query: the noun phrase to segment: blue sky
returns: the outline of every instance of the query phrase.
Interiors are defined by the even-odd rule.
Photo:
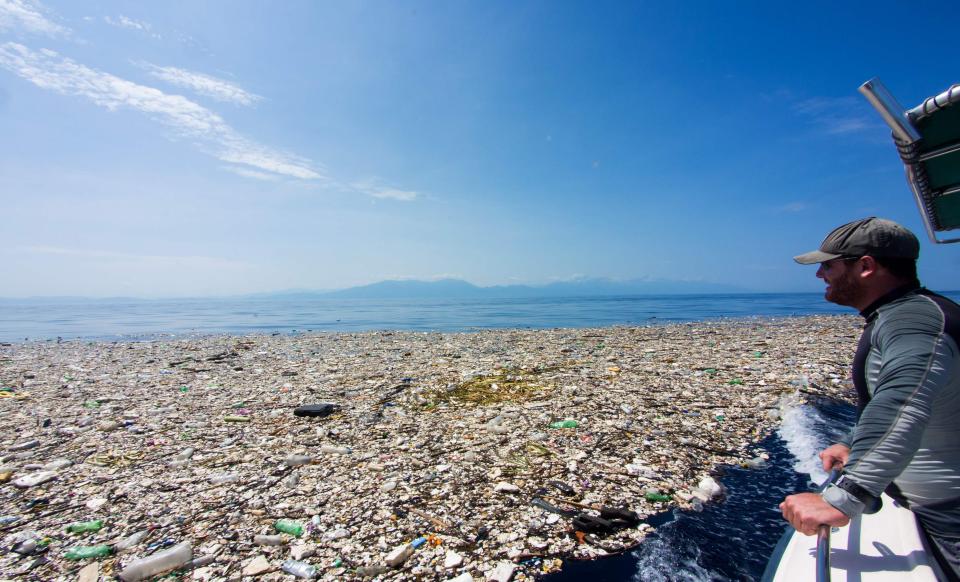
[[[790,257],[814,248],[833,226],[871,214],[898,220],[922,236],[921,279],[933,289],[960,289],[960,245],[936,246],[927,241],[887,129],[855,89],[875,75],[908,107],[960,80],[954,58],[927,58],[930,40],[952,37],[960,6],[898,3],[642,2],[71,2],[0,0],[0,295],[187,296],[344,287],[392,278],[458,277],[482,285],[549,282],[579,277],[640,278],[710,281],[763,291],[821,290],[812,267],[795,266]]]

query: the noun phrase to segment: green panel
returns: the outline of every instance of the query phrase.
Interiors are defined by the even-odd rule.
[[[934,158],[923,163],[932,190],[941,190],[949,186],[960,185],[960,151],[952,153]]]
[[[916,123],[918,129],[924,138],[921,144],[921,153],[925,153],[945,145],[960,141],[960,103],[956,103],[938,111],[933,115]]]
[[[955,192],[945,196],[940,196],[934,199],[934,208],[937,215],[937,222],[940,226],[940,230],[948,230],[960,228],[960,192]]]

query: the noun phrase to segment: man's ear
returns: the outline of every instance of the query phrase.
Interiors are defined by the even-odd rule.
[[[858,262],[860,265],[861,270],[860,275],[861,278],[868,278],[876,276],[880,268],[880,265],[874,257],[867,255],[860,258]]]

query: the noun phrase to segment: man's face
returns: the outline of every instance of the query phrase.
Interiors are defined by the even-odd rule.
[[[858,264],[860,259],[850,259],[840,258],[821,263],[816,275],[827,283],[824,297],[827,301],[846,306],[856,306],[863,293],[863,283],[858,275],[859,271]]]

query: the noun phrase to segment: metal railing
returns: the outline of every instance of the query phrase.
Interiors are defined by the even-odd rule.
[[[832,527],[824,524],[819,526],[817,534],[816,563],[816,582],[830,582],[831,578],[830,553],[830,538]],[[832,483],[836,480],[839,475],[839,469],[832,469],[827,478],[819,488],[817,492],[821,493]]]

